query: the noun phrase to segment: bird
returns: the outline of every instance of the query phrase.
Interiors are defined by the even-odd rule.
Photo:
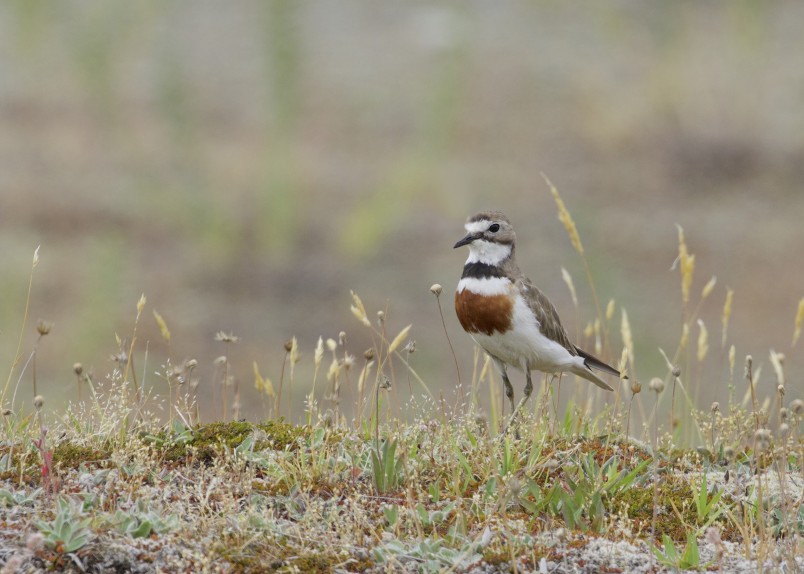
[[[461,326],[492,359],[502,376],[506,396],[510,402],[512,411],[509,427],[532,393],[531,370],[554,374],[566,372],[574,374],[610,392],[613,388],[597,375],[592,369],[618,377],[619,371],[573,344],[561,323],[557,310],[547,297],[521,272],[516,260],[516,236],[510,220],[500,211],[484,211],[468,218],[465,225],[466,235],[455,244],[454,248],[468,246],[469,251],[455,295],[455,310]],[[525,372],[526,380],[523,397],[516,407],[514,401],[514,391],[507,372],[509,366]]]

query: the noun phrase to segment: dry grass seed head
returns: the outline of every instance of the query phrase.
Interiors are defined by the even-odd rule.
[[[324,351],[323,338],[319,336],[314,352],[314,365],[317,371],[320,366],[323,356]]]
[[[622,307],[621,312],[621,334],[624,347],[627,353],[628,361],[633,367],[635,358],[634,345],[630,324],[626,310]]]
[[[615,310],[616,304],[614,300],[615,299],[610,299],[608,303],[606,308],[605,315],[607,321],[611,321],[613,317]]]
[[[795,320],[794,323],[794,331],[791,346],[795,346],[801,334],[802,326],[804,323],[804,297],[799,302]]]
[[[649,383],[649,389],[657,394],[657,395],[664,391],[665,385],[664,381],[660,378],[654,376]]]
[[[686,242],[683,228],[677,224],[678,232],[678,252],[679,250],[678,261],[680,266],[682,295],[682,301],[685,306],[689,301],[689,294],[694,272],[695,262],[695,255],[691,255],[688,250]]]
[[[697,358],[699,362],[702,362],[706,356],[708,351],[708,332],[704,323],[702,319],[698,319],[697,323],[699,327],[699,334],[697,346]]]
[[[353,303],[350,308],[350,309],[353,314],[364,326],[369,327],[371,326],[365,307],[361,299],[354,291],[350,291],[352,297]]]
[[[714,275],[704,287],[701,294],[702,300],[707,298],[711,293],[715,286],[717,282],[717,277]]]
[[[732,311],[733,298],[734,292],[731,288],[727,288],[726,296],[721,317],[722,329],[721,346],[725,347],[727,336],[728,328]]]
[[[561,270],[563,280],[566,284],[571,296],[573,303],[574,307],[578,307],[578,301],[574,283],[570,274],[563,266]]]
[[[232,333],[227,333],[223,331],[218,331],[214,338],[215,341],[227,343],[235,343],[239,342],[241,338],[237,336]]]
[[[584,249],[576,226],[569,211],[566,207],[556,188],[543,173],[542,175],[549,187],[558,208],[558,217],[570,238],[572,245],[579,255],[584,256]]]
[[[40,319],[39,319],[37,323],[37,327],[36,328],[39,335],[43,337],[49,334],[53,326],[53,323]]]

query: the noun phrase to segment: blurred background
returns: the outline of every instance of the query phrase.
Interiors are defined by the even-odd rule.
[[[35,345],[37,318],[54,324],[38,347],[36,380],[49,408],[76,398],[73,363],[80,362],[101,381],[114,369],[115,336],[131,336],[139,295],[148,297],[138,328],[136,368],[160,394],[167,386],[156,374],[168,360],[198,359],[199,399],[204,418],[221,417],[212,387],[215,357],[226,354],[245,395],[243,415],[255,420],[264,414],[254,391],[253,362],[278,385],[287,340],[296,335],[301,353],[290,415],[301,419],[316,341],[347,332],[347,349],[361,360],[370,334],[350,313],[350,288],[360,294],[371,315],[384,308],[391,336],[410,323],[417,350],[409,359],[436,396],[455,397],[455,370],[430,286],[440,282],[446,322],[465,381],[471,376],[473,345],[455,320],[451,297],[467,252],[452,249],[466,217],[488,207],[508,213],[518,232],[520,266],[554,300],[570,333],[580,334],[595,312],[583,265],[556,216],[556,207],[541,172],[556,185],[579,227],[601,304],[616,299],[610,361],[619,357],[620,305],[627,309],[636,348],[636,374],[641,381],[667,374],[658,347],[675,352],[682,322],[678,271],[670,271],[677,253],[677,222],[697,260],[691,307],[713,274],[718,283],[699,312],[709,332],[709,354],[701,365],[694,357],[699,328],[693,324],[685,376],[706,409],[711,400],[725,401],[729,374],[721,339],[721,315],[727,286],[735,291],[728,341],[737,347],[737,396],[742,398],[742,357],[753,353],[765,394],[776,386],[768,358],[770,348],[787,354],[788,398],[802,395],[803,344],[791,347],[797,303],[804,294],[804,67],[796,54],[804,54],[804,4],[797,2],[490,2],[248,1],[72,1],[19,0],[0,3],[0,365],[11,367],[17,345],[33,251],[41,245],[22,351],[24,363]],[[21,378],[17,399],[31,405],[30,365]],[[562,265],[574,278],[579,300],[578,314],[561,275]],[[173,335],[168,349],[151,313],[161,313]],[[241,337],[235,345],[213,340],[219,330]]]

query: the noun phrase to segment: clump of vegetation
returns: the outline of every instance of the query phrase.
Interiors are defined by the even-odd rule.
[[[791,571],[804,566],[801,549],[804,526],[802,479],[804,401],[787,389],[783,355],[771,353],[777,394],[763,403],[757,395],[753,358],[745,358],[742,381],[734,375],[738,359],[732,345],[727,353],[732,389],[745,384],[745,400],[728,397],[706,409],[697,409],[685,373],[700,372],[710,345],[698,312],[715,290],[714,279],[703,287],[699,301],[692,304],[694,258],[679,227],[679,261],[683,323],[678,348],[666,357],[667,370],[649,380],[645,402],[635,372],[634,346],[625,310],[621,312],[622,353],[619,368],[628,376],[609,405],[577,396],[559,413],[561,384],[547,385],[522,422],[522,438],[505,433],[498,385],[488,358],[477,354],[470,382],[473,398],[486,386],[492,398],[490,417],[473,400],[451,407],[433,397],[411,365],[411,326],[390,330],[384,309],[372,316],[356,293],[352,294],[352,312],[375,342],[359,360],[347,351],[345,331],[336,339],[320,339],[313,353],[314,374],[301,427],[281,419],[282,396],[299,390],[294,366],[302,359],[295,337],[286,344],[280,378],[276,385],[253,363],[254,383],[264,400],[265,420],[255,423],[239,420],[242,383],[233,381],[228,357],[216,358],[215,382],[221,402],[222,420],[202,423],[195,400],[195,361],[166,361],[161,371],[169,392],[163,397],[134,376],[137,328],[147,301],[141,297],[130,338],[117,341],[116,369],[101,383],[76,366],[78,401],[60,415],[44,413],[40,394],[29,411],[16,401],[16,389],[28,375],[36,382],[33,359],[50,329],[43,323],[28,363],[14,362],[2,394],[3,432],[0,453],[1,551],[4,571],[39,569],[86,571],[95,567],[131,570],[145,563],[160,571],[357,572],[415,569],[422,572],[463,571],[484,563],[497,569],[558,570],[574,561],[607,569],[627,569],[634,560],[651,560],[654,570],[729,568],[743,560],[760,569],[774,562]],[[599,354],[614,348],[612,300],[589,325],[587,333]],[[402,420],[391,407],[391,391],[403,380],[421,389],[410,420]],[[580,256],[585,257],[577,228],[553,187],[561,217]],[[357,388],[353,419],[346,419],[341,390],[349,385]],[[726,291],[721,346],[726,347],[732,292]],[[172,336],[160,314],[153,313],[165,340]],[[224,345],[236,344],[237,336],[220,332],[216,338]],[[804,314],[796,316],[793,344],[798,341]],[[631,424],[634,406],[643,416],[641,428]],[[440,312],[440,286],[431,288]],[[669,419],[663,419],[660,403],[668,404]],[[697,325],[697,345],[692,349],[691,334]],[[601,556],[600,543],[612,549]]]

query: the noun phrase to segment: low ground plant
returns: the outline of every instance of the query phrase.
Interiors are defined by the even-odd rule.
[[[202,421],[197,407],[197,361],[165,359],[159,372],[167,393],[136,377],[133,359],[140,351],[137,334],[148,301],[141,297],[129,338],[116,340],[115,369],[102,380],[75,364],[76,400],[62,410],[45,411],[40,393],[30,407],[19,399],[49,329],[37,325],[39,338],[28,356],[21,345],[2,392],[2,436],[0,440],[0,562],[4,572],[43,570],[73,571],[322,572],[447,571],[559,571],[587,567],[602,571],[623,571],[645,563],[647,571],[753,568],[762,572],[803,569],[804,497],[801,388],[788,388],[783,356],[772,351],[770,364],[778,384],[776,394],[766,400],[755,392],[758,373],[750,356],[740,362],[727,337],[733,292],[726,292],[721,343],[729,374],[729,395],[707,409],[698,409],[689,385],[711,375],[704,370],[709,344],[700,311],[716,290],[712,279],[693,302],[694,258],[679,227],[682,328],[677,349],[663,355],[667,370],[650,378],[644,395],[635,372],[634,342],[625,309],[616,325],[614,301],[601,305],[585,331],[596,352],[618,356],[624,379],[607,404],[595,393],[560,401],[571,381],[547,379],[520,424],[520,436],[506,432],[499,386],[489,358],[477,352],[463,401],[437,400],[415,369],[413,327],[391,328],[387,308],[371,313],[356,292],[351,295],[351,312],[374,343],[358,360],[347,348],[347,334],[320,340],[306,359],[294,337],[287,343],[278,382],[265,377],[256,361],[248,363],[265,412],[259,422],[240,421],[243,381],[233,382],[230,358],[215,358],[214,386],[221,403],[219,420]],[[554,188],[561,218],[595,288],[575,224]],[[290,421],[280,416],[290,393],[303,393],[307,407]],[[295,365],[312,359],[313,380],[303,389]],[[400,384],[412,389],[409,410],[396,404]],[[804,303],[794,321],[793,346],[797,343],[804,318]],[[172,337],[161,315],[153,313],[163,337]],[[221,332],[216,337],[224,346],[236,342],[237,336]],[[491,399],[488,411],[475,399],[486,391]],[[432,286],[439,313],[441,286]],[[356,403],[346,409],[344,388]],[[736,399],[738,384],[746,390],[744,400]],[[26,306],[21,331],[29,329]]]

